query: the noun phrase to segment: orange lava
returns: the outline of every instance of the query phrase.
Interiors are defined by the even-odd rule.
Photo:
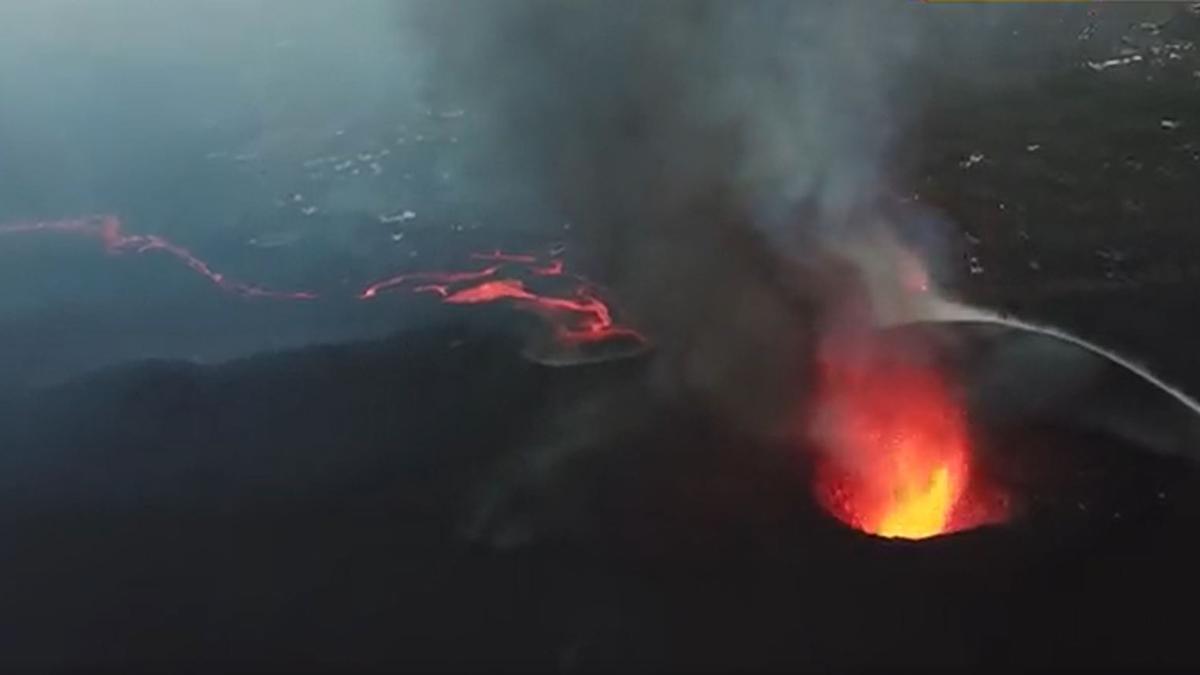
[[[100,241],[107,252],[113,254],[158,252],[171,257],[222,290],[242,297],[281,300],[314,300],[318,295],[305,291],[276,291],[233,279],[213,269],[208,263],[187,249],[159,235],[127,234],[120,219],[112,215],[100,215],[65,220],[24,222],[0,225],[0,235],[10,235],[49,232],[63,233],[93,238]]]
[[[537,256],[495,250],[471,254],[471,258],[494,263],[484,269],[449,272],[422,272],[397,275],[372,284],[358,294],[360,300],[369,300],[386,291],[399,290],[438,295],[443,303],[457,305],[475,305],[505,300],[516,307],[540,315],[551,324],[556,338],[562,343],[572,345],[600,343],[617,337],[645,344],[645,338],[633,329],[616,323],[609,305],[601,296],[599,287],[579,275],[567,272],[562,258],[541,258]],[[557,277],[559,288],[534,289],[525,280],[533,281],[538,286]],[[513,273],[524,278],[507,277]]]
[[[965,412],[937,370],[899,355],[873,353],[851,358],[824,358],[813,434],[823,453],[816,475],[818,500],[838,519],[855,528],[882,537],[920,539],[969,528],[1004,518],[995,500],[985,500],[972,475],[970,436]]]

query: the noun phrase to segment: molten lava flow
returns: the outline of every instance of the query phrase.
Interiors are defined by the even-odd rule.
[[[446,304],[471,305],[504,300],[521,309],[539,314],[553,326],[555,337],[568,344],[594,343],[614,338],[626,338],[639,345],[645,342],[640,333],[615,323],[609,304],[603,299],[597,286],[581,276],[567,272],[559,248],[551,258],[521,253],[508,253],[498,250],[472,254],[471,258],[489,263],[477,270],[409,273],[395,276],[370,284],[357,295],[360,300],[371,299],[386,291],[397,290],[438,295]],[[181,263],[222,290],[243,297],[285,300],[309,300],[317,297],[315,293],[274,291],[226,277],[187,249],[157,235],[126,234],[118,217],[105,215],[73,219],[0,225],[0,235],[52,232],[79,235],[98,240],[110,254],[161,252]]]
[[[224,291],[245,297],[264,298],[283,300],[308,300],[317,297],[314,293],[274,291],[229,278],[211,268],[208,264],[185,248],[157,235],[137,235],[124,233],[119,219],[114,216],[106,215],[64,220],[13,224],[0,226],[0,235],[42,232],[57,232],[81,235],[98,239],[108,253],[117,254],[128,252],[139,253],[160,251],[174,258]]]
[[[1004,518],[1000,506],[993,504],[985,508],[971,470],[970,440],[964,411],[934,366],[916,363],[900,354],[873,353],[841,357],[836,353],[823,356],[813,436],[824,452],[817,473],[817,495],[830,512],[848,525],[879,536],[918,539],[969,528]]]
[[[399,275],[371,284],[358,295],[360,299],[370,299],[387,290],[405,289],[415,293],[433,293],[446,304],[472,305],[505,300],[524,310],[536,313],[552,324],[557,339],[568,344],[595,343],[618,337],[644,343],[644,338],[634,330],[617,324],[614,320],[609,305],[603,300],[597,287],[582,277],[566,272],[562,258],[544,260],[535,255],[508,253],[496,251],[472,254],[470,258],[495,263],[478,270],[451,272],[424,272]],[[556,288],[534,289],[529,285],[537,280],[538,285],[551,285],[552,279],[559,282]]]

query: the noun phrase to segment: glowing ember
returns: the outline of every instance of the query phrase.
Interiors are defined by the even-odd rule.
[[[817,474],[817,496],[832,514],[852,527],[884,537],[919,539],[978,526],[1004,518],[1003,507],[993,500],[985,500],[971,473],[970,441],[965,413],[935,368],[895,355],[870,354],[844,358],[823,358],[818,404],[813,432],[824,453]]]
[[[99,240],[109,254],[117,254],[131,252],[139,254],[153,251],[160,251],[170,256],[224,291],[245,297],[264,298],[283,300],[307,300],[316,298],[316,294],[305,292],[286,292],[270,290],[229,278],[211,268],[208,263],[196,256],[187,249],[157,235],[145,235],[127,234],[122,231],[121,221],[116,216],[106,215],[66,220],[20,223],[0,226],[0,235],[7,235],[42,232],[54,232],[81,235]]]

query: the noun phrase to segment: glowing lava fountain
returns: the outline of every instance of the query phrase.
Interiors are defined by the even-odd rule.
[[[937,368],[906,353],[871,347],[858,351],[825,353],[820,361],[818,397],[811,432],[822,453],[816,472],[816,497],[835,517],[854,528],[883,537],[921,539],[1005,519],[1004,502],[988,494],[973,471],[970,434],[965,410]]]

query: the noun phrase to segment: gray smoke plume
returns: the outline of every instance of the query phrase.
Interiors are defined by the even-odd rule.
[[[902,99],[921,33],[911,3],[682,2],[629,3],[520,1],[462,2],[416,6],[409,26],[428,37],[431,97],[465,108],[476,121],[477,137],[459,175],[473,190],[550,228],[569,221],[581,235],[591,268],[658,345],[661,383],[701,396],[749,426],[765,430],[796,404],[818,328],[855,287],[853,265],[834,249],[878,227],[875,206],[887,186],[884,173],[890,140],[908,111]]]
[[[424,35],[432,99],[469,110],[477,127],[459,175],[470,191],[513,213],[531,214],[532,228],[574,224],[597,276],[613,287],[635,324],[647,330],[658,346],[661,381],[715,403],[755,430],[766,430],[797,405],[815,342],[834,322],[839,330],[859,322],[894,322],[923,313],[912,293],[930,282],[904,246],[913,234],[896,225],[925,227],[929,214],[897,214],[895,197],[905,177],[893,175],[895,142],[929,99],[953,91],[1022,86],[1067,63],[1082,28],[1096,29],[1097,11],[1083,7],[949,7],[925,3],[666,0],[655,2],[512,0],[416,4],[406,20],[417,40]],[[916,239],[936,243],[939,232],[925,230]]]

